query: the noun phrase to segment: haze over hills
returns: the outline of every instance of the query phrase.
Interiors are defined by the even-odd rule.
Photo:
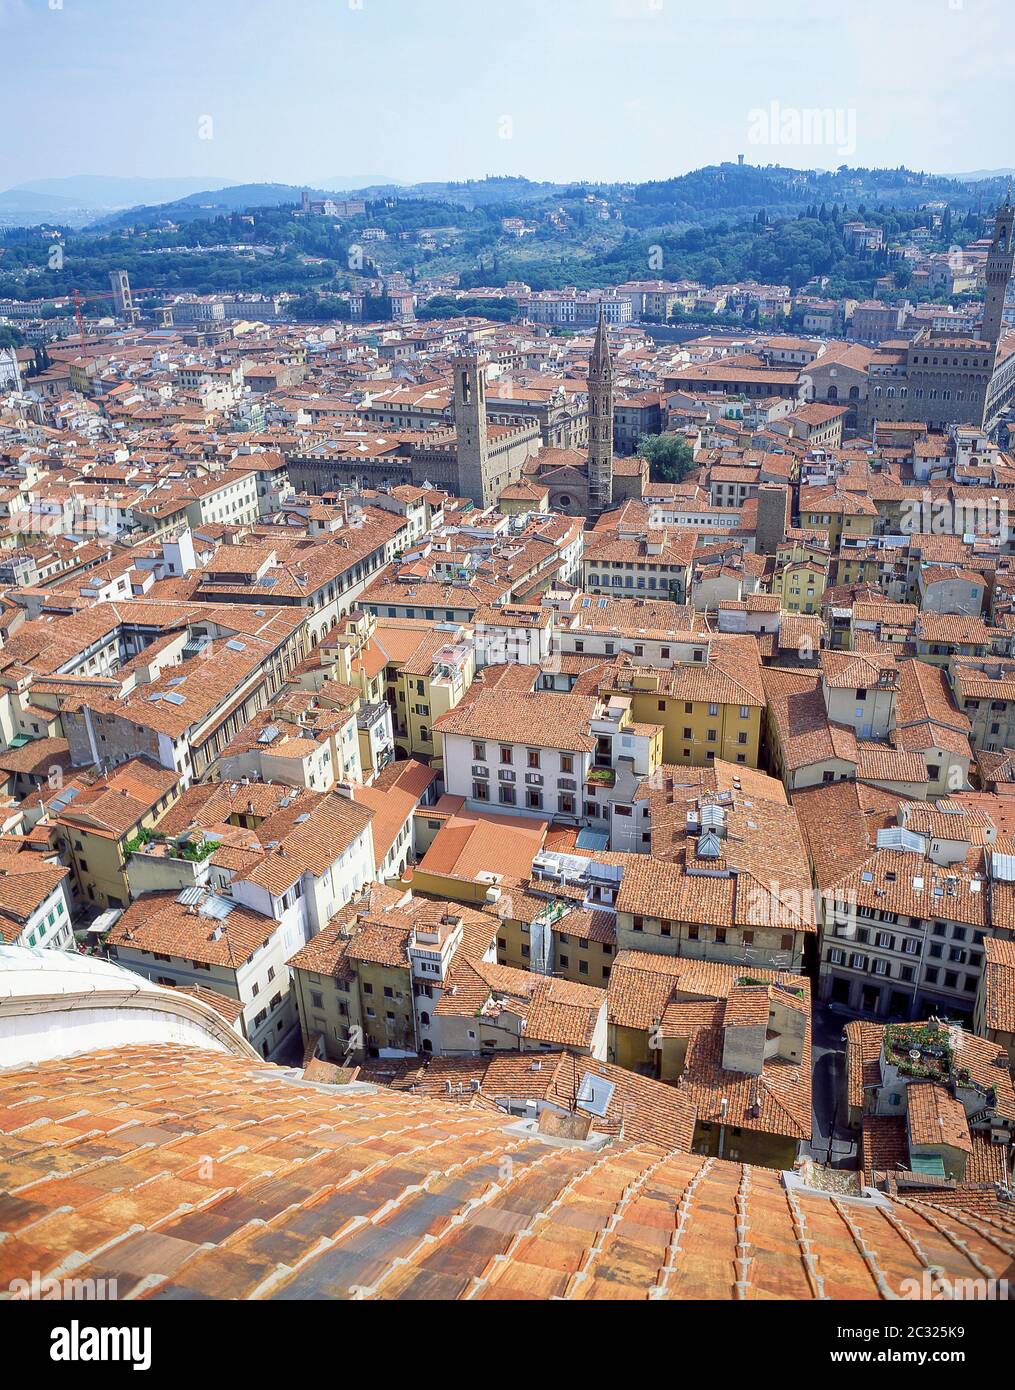
[[[285,202],[298,201],[305,185],[243,183],[221,177],[193,176],[154,178],[87,175],[31,180],[0,192],[0,226],[27,226],[56,222],[74,229],[100,222],[126,209],[149,209],[172,205],[186,216],[186,208],[195,207],[204,215],[241,210],[250,206],[277,206]],[[326,181],[324,188],[328,193],[357,191],[368,186],[382,196],[403,188],[402,182],[376,175],[347,175]],[[227,196],[227,190],[236,190],[234,197]],[[322,191],[314,190],[316,196],[326,196]]]
[[[196,176],[154,179],[89,176],[33,180],[0,193],[0,226],[29,226],[43,223],[101,230],[208,219],[253,209],[298,204],[305,189],[316,199],[355,192],[370,202],[394,198],[455,206],[470,210],[493,208],[516,212],[561,198],[599,191],[621,194],[630,209],[623,222],[633,227],[705,224],[727,217],[750,217],[763,210],[773,216],[795,213],[801,206],[817,203],[912,208],[932,199],[948,200],[955,207],[968,206],[1003,191],[1011,170],[983,170],[968,174],[947,176],[909,170],[852,168],[804,170],[781,166],[725,163],[694,170],[668,179],[642,183],[558,183],[533,181],[521,176],[494,175],[478,180],[409,183],[363,175],[339,176],[318,187],[292,183],[244,183]]]
[[[193,193],[224,188],[234,181],[205,175],[157,178],[80,175],[38,179],[15,185],[0,193],[0,225],[23,226],[55,221],[70,227],[85,226],[103,214],[133,206],[154,204],[177,199]]]
[[[323,186],[332,191],[348,192],[376,188],[393,188],[402,189],[407,186],[404,181],[377,175],[344,175],[330,178],[324,180]]]
[[[1015,168],[1007,167],[989,170],[982,170],[956,174],[951,177],[959,180],[978,181],[999,178],[1009,178],[1015,176]]]
[[[81,175],[33,180],[15,186],[6,191],[57,196],[85,205],[113,208],[175,200],[193,193],[219,189],[236,184],[235,180],[203,175],[172,177],[122,177],[102,175]]]
[[[794,214],[802,207],[816,203],[914,208],[930,200],[948,201],[955,207],[970,207],[996,191],[1002,193],[1007,175],[982,174],[964,179],[905,169],[869,169],[844,166],[837,170],[803,170],[781,166],[725,163],[701,168],[669,179],[638,184],[537,182],[518,176],[490,176],[482,180],[367,185],[356,189],[367,201],[391,198],[446,204],[472,210],[497,207],[507,213],[563,198],[599,191],[622,195],[628,208],[623,223],[635,228],[705,223],[728,217],[750,217],[763,210],[770,215]],[[99,223],[99,227],[152,226],[164,220],[183,221],[299,202],[305,185],[264,183],[234,185],[218,190],[202,190],[170,203],[129,209]],[[340,191],[336,188],[309,190],[315,199]],[[355,191],[346,179],[346,191]]]
[[[95,224],[96,231],[134,226],[154,226],[166,221],[179,222],[202,220],[235,213],[241,213],[253,208],[271,208],[300,203],[305,188],[315,199],[329,196],[333,190],[320,190],[300,185],[269,183],[234,184],[220,189],[204,189],[175,200],[153,205],[137,205],[100,219]]]

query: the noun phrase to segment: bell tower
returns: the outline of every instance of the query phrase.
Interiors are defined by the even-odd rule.
[[[588,383],[589,446],[588,457],[589,511],[590,517],[597,517],[610,508],[613,498],[613,458],[614,436],[613,403],[613,370],[608,345],[604,312],[601,306],[595,341],[590,359]]]
[[[490,474],[487,427],[485,370],[487,359],[483,353],[459,353],[453,360],[454,388],[454,412],[457,441],[458,488],[460,496],[469,498],[480,508],[488,507],[495,501]]]

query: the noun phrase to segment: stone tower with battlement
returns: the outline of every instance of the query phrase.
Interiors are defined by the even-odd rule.
[[[490,471],[486,400],[486,354],[472,352],[457,354],[453,360],[455,429],[457,438],[457,464],[459,495],[470,498],[480,508],[488,507],[496,500]]]
[[[996,214],[993,240],[988,256],[986,271],[986,296],[981,335],[982,339],[996,348],[1002,333],[1007,289],[1012,276],[1015,259],[1015,233],[1013,229],[1015,213],[1009,188],[1008,195]]]
[[[614,438],[613,395],[613,371],[607,338],[605,317],[601,308],[595,341],[590,359],[588,386],[589,447],[588,454],[588,476],[589,516],[598,517],[613,504],[613,460]]]

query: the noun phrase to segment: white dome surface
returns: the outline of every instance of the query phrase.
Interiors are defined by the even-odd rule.
[[[104,958],[46,949],[0,945],[0,1070],[90,1051],[171,1041],[206,1050],[248,1057],[257,1056],[239,1034],[209,1005],[194,995],[160,986]]]

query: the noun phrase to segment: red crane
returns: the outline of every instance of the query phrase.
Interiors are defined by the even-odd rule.
[[[78,329],[79,345],[84,345],[85,337],[81,307],[84,302],[102,299],[114,299],[118,297],[111,292],[96,292],[82,295],[76,287],[71,294]],[[155,292],[161,292],[159,287],[140,287],[136,293]],[[131,288],[132,297],[135,291]]]

